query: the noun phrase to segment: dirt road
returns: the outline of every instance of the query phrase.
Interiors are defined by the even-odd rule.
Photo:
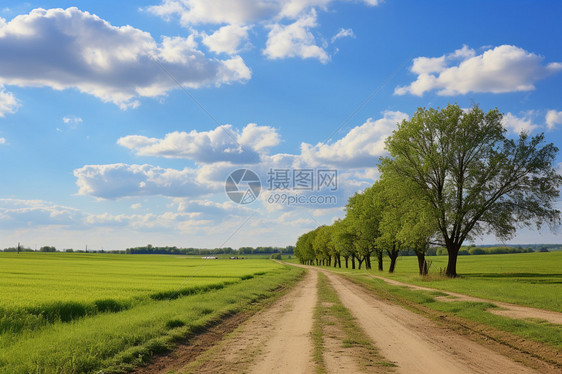
[[[288,373],[315,373],[312,356],[313,352],[311,337],[314,309],[317,298],[316,288],[317,280],[317,272],[309,272],[295,288],[275,302],[272,306],[256,314],[243,324],[232,334],[226,339],[206,353],[199,362],[194,362],[184,368],[179,372],[202,373],[257,373],[261,374]]]
[[[329,272],[326,273],[344,305],[350,310],[364,330],[387,359],[397,364],[399,373],[506,373],[533,373],[534,371],[454,332],[436,325],[433,321],[398,306],[381,301],[362,288],[348,281]]]
[[[376,295],[344,278],[328,271],[309,268],[309,272],[297,286],[269,307],[257,313],[242,324],[230,335],[187,364],[173,367],[177,372],[192,373],[314,373],[313,346],[311,334],[317,297],[317,284],[318,270],[325,273],[344,306],[349,309],[360,326],[386,360],[396,364],[395,368],[386,368],[383,372],[410,373],[503,373],[508,372],[512,374],[538,372],[513,360],[450,329],[439,326],[433,321],[396,305],[379,299]],[[338,364],[338,356],[325,360],[327,373],[340,373],[345,363]],[[359,367],[352,372],[372,372],[375,368]],[[165,373],[170,367],[160,370]]]

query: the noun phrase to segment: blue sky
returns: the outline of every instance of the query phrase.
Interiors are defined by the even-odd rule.
[[[300,234],[343,215],[343,207],[349,196],[375,182],[377,158],[384,154],[383,143],[398,121],[410,117],[418,107],[441,107],[453,102],[467,108],[476,103],[486,110],[497,107],[504,115],[504,124],[513,137],[522,130],[535,134],[545,132],[548,141],[562,147],[562,26],[559,21],[562,4],[550,1],[459,1],[199,0],[157,0],[149,1],[39,1],[35,2],[3,1],[0,10],[0,210],[0,249],[20,242],[29,247],[49,245],[65,248],[119,249],[147,244],[204,247],[293,244]],[[337,170],[337,191],[327,188],[310,192],[294,189],[270,190],[267,171]],[[255,202],[243,206],[230,200],[223,189],[229,173],[242,167],[256,171],[262,182],[262,192]],[[511,243],[560,242],[556,234],[521,229]],[[304,196],[306,202],[289,206],[278,198]],[[310,196],[333,196],[338,200],[323,204],[310,201]],[[476,242],[497,242],[493,237],[483,237]],[[562,170],[562,155],[555,161]]]

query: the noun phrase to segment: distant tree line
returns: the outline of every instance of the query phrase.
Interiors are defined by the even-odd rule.
[[[191,248],[165,247],[155,247],[151,245],[141,247],[129,248],[125,250],[125,254],[159,254],[182,255],[200,255],[204,256],[207,255],[230,254],[242,255],[259,254],[267,255],[272,254],[294,254],[294,246],[280,247],[242,247],[237,250],[230,247],[218,248],[213,249]]]
[[[222,254],[245,255],[270,255],[275,254],[294,255],[294,246],[278,247],[265,246],[255,247],[243,247],[236,249],[229,247],[211,249],[195,248],[179,248],[174,246],[156,247],[149,244],[141,247],[128,248],[125,250],[88,250],[89,253],[127,254],[158,254],[181,255],[215,255]],[[58,250],[53,246],[42,246],[37,252],[55,252]],[[85,250],[66,249],[62,249],[61,252],[74,253],[85,253]],[[10,247],[3,250],[5,252],[18,252],[19,247]],[[33,249],[20,246],[19,252],[35,252]]]

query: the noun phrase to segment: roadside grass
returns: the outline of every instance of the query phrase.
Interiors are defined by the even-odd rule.
[[[514,319],[493,314],[486,310],[497,307],[490,303],[459,301],[448,302],[444,301],[438,301],[434,298],[443,294],[438,291],[434,292],[415,290],[404,287],[390,285],[382,280],[372,277],[368,274],[355,274],[347,273],[346,276],[355,282],[364,284],[378,295],[391,301],[408,307],[408,303],[404,303],[405,300],[433,309],[447,315],[452,315],[476,322],[531,340],[549,345],[558,349],[562,349],[562,326],[543,321]]]
[[[68,323],[57,321],[38,330],[25,329],[16,334],[0,334],[0,372],[21,373],[87,373],[101,370],[105,373],[124,372],[149,361],[152,355],[171,350],[178,342],[202,331],[211,324],[217,323],[226,316],[242,311],[258,301],[276,295],[277,288],[296,279],[304,270],[280,265],[270,262],[275,266],[256,267],[262,269],[261,274],[220,288],[204,290],[198,293],[184,295],[168,300],[155,300],[147,297],[126,310],[114,313],[103,313],[73,320]]]
[[[330,327],[339,330],[340,334],[330,334],[330,337],[335,338],[340,340],[342,348],[351,350],[346,352],[351,355],[363,368],[374,369],[384,367],[386,372],[396,365],[385,360],[378,352],[378,351],[371,341],[357,324],[356,320],[350,312],[341,302],[336,292],[330,284],[328,278],[322,272],[318,272],[318,281],[317,285],[318,293],[318,299],[314,314],[314,321],[312,333],[314,347],[313,356],[316,366],[318,374],[326,373],[326,366],[324,357],[325,353],[325,341]]]
[[[429,277],[420,277],[417,273],[417,259],[410,257],[399,257],[395,274],[381,273],[377,274],[393,279],[408,283],[494,300],[560,312],[562,312],[562,252],[550,252],[546,253],[532,253],[459,256],[458,270],[461,277],[454,279],[439,277],[439,269],[447,266],[447,256],[436,256],[428,257],[432,262]]]
[[[417,257],[413,256],[402,256],[398,258],[395,274],[390,274],[386,271],[389,265],[387,257],[384,264],[385,271],[380,272],[375,268],[369,271],[329,267],[333,271],[346,273],[378,275],[406,283],[454,292],[481,298],[500,301],[560,312],[562,311],[562,251],[558,252],[460,256],[458,260],[458,271],[461,277],[453,279],[439,276],[439,268],[444,269],[447,264],[447,256],[431,256],[426,258],[432,261],[429,277],[420,277],[418,273]],[[377,262],[372,262],[375,267]]]

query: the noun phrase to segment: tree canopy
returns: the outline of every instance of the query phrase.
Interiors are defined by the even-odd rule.
[[[520,227],[536,225],[540,229],[544,224],[554,227],[560,223],[560,211],[555,208],[562,179],[553,166],[558,150],[552,143],[546,143],[544,133],[532,137],[523,132],[516,138],[510,138],[502,123],[502,115],[496,108],[485,113],[477,106],[464,110],[457,105],[449,105],[442,109],[418,109],[411,119],[402,121],[386,142],[387,156],[382,158],[379,167],[382,176],[372,186],[350,198],[346,207],[346,216],[331,226],[323,226],[300,237],[295,252],[302,261],[328,263],[341,264],[338,257],[351,258],[353,268],[356,259],[370,269],[370,258],[374,252],[379,258],[379,270],[382,270],[382,254],[385,250],[391,259],[390,272],[394,269],[399,250],[414,251],[418,256],[421,274],[428,272],[424,256],[430,244],[445,246],[449,257],[446,274],[452,277],[457,276],[457,258],[462,245],[466,240],[490,233],[502,240],[511,238]]]
[[[506,130],[502,125],[502,116],[497,109],[485,113],[477,106],[465,111],[457,105],[450,105],[442,109],[419,109],[410,120],[404,120],[387,140],[386,145],[390,155],[382,160],[382,171],[395,173],[418,186],[430,203],[434,212],[433,216],[449,255],[447,275],[456,276],[456,262],[459,249],[466,239],[489,232],[501,239],[511,238],[518,227],[535,224],[539,229],[545,222],[554,225],[560,221],[560,212],[554,207],[562,177],[556,173],[553,163],[558,150],[552,143],[544,144],[544,133],[531,138],[523,132],[516,141],[507,137]]]

